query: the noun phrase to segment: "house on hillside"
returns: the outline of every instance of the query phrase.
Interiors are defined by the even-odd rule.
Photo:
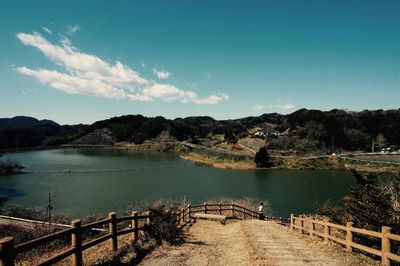
[[[264,130],[259,130],[254,133],[254,136],[259,137],[275,137],[282,136],[282,132],[281,134],[279,131],[272,129],[262,129]]]

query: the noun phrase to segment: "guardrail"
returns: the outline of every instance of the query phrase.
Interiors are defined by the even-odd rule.
[[[353,222],[348,222],[345,226],[332,223],[327,219],[320,220],[309,216],[299,216],[297,217],[291,214],[290,219],[290,230],[297,230],[302,234],[307,234],[311,237],[316,236],[321,238],[326,242],[332,241],[340,244],[344,246],[348,252],[352,252],[353,248],[381,257],[381,264],[385,266],[390,266],[392,262],[400,262],[400,256],[391,252],[391,242],[394,241],[400,242],[400,235],[392,234],[391,232],[391,228],[386,226],[382,226],[381,232],[379,232],[353,227]],[[374,238],[381,242],[380,249],[370,247],[354,242],[354,234],[358,234]],[[336,229],[336,234],[334,234],[332,229]]]
[[[118,236],[132,233],[134,241],[138,239],[140,231],[144,230],[151,221],[151,213],[147,211],[145,215],[140,215],[135,211],[129,216],[117,217],[115,212],[110,212],[107,219],[102,220],[83,225],[81,224],[81,220],[78,219],[71,222],[71,228],[66,229],[55,233],[16,245],[14,245],[14,239],[11,237],[5,237],[0,240],[0,265],[7,266],[14,266],[16,256],[26,251],[40,247],[50,243],[54,241],[62,239],[69,236],[71,239],[69,247],[60,253],[52,257],[41,262],[39,265],[51,265],[60,261],[72,255],[72,260],[71,265],[75,266],[79,266],[83,265],[83,260],[82,255],[83,251],[101,243],[109,240],[111,249],[115,252],[118,250]],[[101,236],[83,243],[83,233],[86,231],[108,225],[108,230],[107,234]],[[130,228],[119,230],[117,230],[117,225],[122,222],[125,222],[130,220],[131,224]]]

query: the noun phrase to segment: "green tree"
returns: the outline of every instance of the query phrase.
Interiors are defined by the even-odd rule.
[[[396,233],[400,233],[400,181],[398,176],[385,181],[380,180],[378,176],[373,174],[362,175],[353,170],[352,172],[355,179],[355,183],[351,188],[349,193],[336,205],[328,202],[321,206],[316,207],[317,213],[331,218],[335,222],[343,224],[347,221],[352,221],[356,227],[363,228],[376,231],[380,231],[382,226],[388,226],[392,227],[392,231]],[[385,180],[387,178],[381,178]]]
[[[256,154],[254,160],[257,166],[257,168],[269,168],[273,166],[270,155],[265,147],[261,147],[257,153]]]

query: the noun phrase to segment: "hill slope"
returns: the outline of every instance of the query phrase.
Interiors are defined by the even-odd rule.
[[[52,125],[59,126],[59,124],[51,120],[39,120],[35,118],[31,117],[23,116],[15,116],[17,117],[9,118],[0,118],[0,129],[15,128],[29,128],[44,125]]]

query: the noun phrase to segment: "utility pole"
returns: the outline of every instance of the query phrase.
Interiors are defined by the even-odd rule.
[[[372,153],[376,152],[375,151],[375,141],[376,140],[372,139]]]
[[[49,227],[51,224],[51,212],[53,208],[52,203],[52,197],[54,196],[51,196],[51,192],[49,189],[48,194],[48,204],[46,210],[46,214],[48,218]]]

